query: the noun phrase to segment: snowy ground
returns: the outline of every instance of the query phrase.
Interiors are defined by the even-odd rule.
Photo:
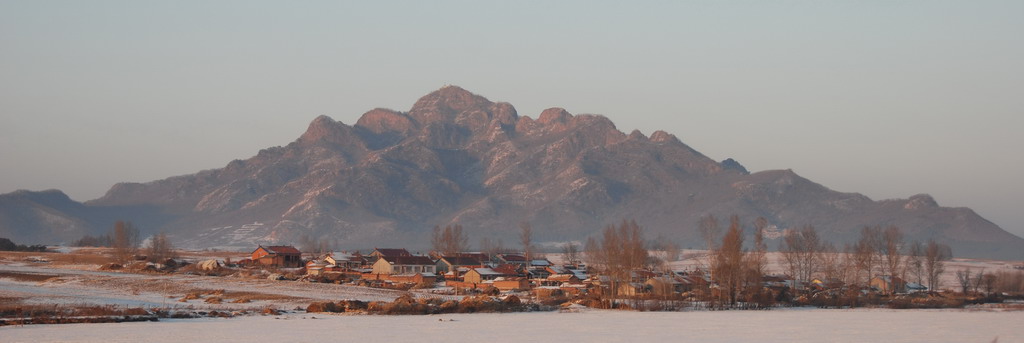
[[[990,342],[1024,342],[1024,312],[1003,312],[956,310],[841,310],[791,309],[767,311],[672,312],[639,312],[596,310],[586,310],[581,313],[536,313],[397,316],[294,314],[279,316],[257,316],[220,319],[168,320],[157,322],[94,324],[34,325],[19,327],[0,327],[0,340],[7,342],[245,342],[258,341],[293,342],[345,341],[407,342],[418,341],[471,342],[578,342],[673,342],[677,341],[716,342],[756,341],[763,342]]]
[[[1024,262],[959,258],[955,258],[945,263],[945,271],[940,277],[941,289],[952,289],[959,290],[955,275],[956,270],[969,269],[974,273],[982,272],[1015,271],[1014,266],[1024,265]],[[707,251],[703,250],[683,250],[679,261],[669,262],[669,266],[674,270],[681,271],[692,270],[700,268],[706,268]],[[767,252],[767,256],[769,273],[784,274],[786,270],[782,254],[778,252]],[[556,256],[549,256],[553,261],[562,259],[558,254],[550,254]],[[652,251],[654,256],[664,256],[660,252]]]
[[[73,268],[55,268],[46,264],[20,263],[0,263],[0,273],[38,274],[57,276],[43,281],[28,281],[0,276],[0,298],[27,304],[106,304],[149,307],[206,309],[211,310],[256,309],[268,306],[290,309],[296,307],[304,307],[314,301],[360,300],[367,301],[390,301],[404,293],[399,291],[345,285],[223,277],[215,277],[175,274],[140,274],[86,270]],[[177,301],[188,293],[223,289],[226,295],[224,304],[209,304],[200,299],[183,302]],[[250,298],[251,302],[242,304],[228,303],[236,297]]]

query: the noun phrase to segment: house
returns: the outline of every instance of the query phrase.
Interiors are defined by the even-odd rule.
[[[630,272],[630,281],[636,283],[641,283],[645,282],[649,279],[659,275],[651,271],[645,270],[634,270]]]
[[[622,296],[637,296],[643,294],[646,286],[642,283],[634,282],[625,282],[617,284],[617,295]]]
[[[267,267],[294,268],[302,267],[301,252],[292,246],[260,246],[251,253],[251,259],[255,265],[259,265]]]
[[[470,268],[479,268],[484,267],[484,263],[478,259],[473,257],[453,256],[441,256],[436,263],[436,269],[438,273],[447,273],[450,271],[457,270],[461,267]]]
[[[653,277],[647,280],[644,284],[649,289],[651,294],[657,296],[669,296],[686,291],[687,285],[682,279],[671,275],[664,275],[666,276]]]
[[[582,280],[572,274],[556,274],[554,275],[550,275],[540,284],[547,286],[560,286],[564,284],[582,284]]]
[[[406,274],[393,274],[388,276],[388,280],[394,283],[423,284],[428,283],[432,284],[436,282],[437,278],[434,273],[426,272],[418,272],[420,273]]]
[[[366,260],[361,254],[357,253],[351,254],[344,252],[330,252],[323,258],[324,262],[330,265],[334,265],[340,268],[349,270],[358,269],[368,262]]]
[[[527,276],[525,269],[521,265],[509,264],[503,264],[490,268],[504,275],[511,276]]]
[[[585,269],[569,269],[570,272],[579,279],[581,280],[585,280],[589,278],[589,276],[586,271]]]
[[[527,266],[527,260],[525,256],[517,254],[497,254],[497,262],[500,264],[513,264],[521,266]]]
[[[483,263],[487,263],[491,261],[491,257],[487,254],[482,252],[461,252],[456,255],[460,257],[465,257],[477,259]]]
[[[516,277],[510,278],[499,278],[494,280],[492,284],[494,287],[501,291],[519,291],[526,290],[530,289],[530,285],[528,281],[524,278]]]
[[[572,274],[568,268],[564,266],[556,266],[552,265],[554,266],[548,266],[546,269],[549,273],[553,275],[564,274]]]
[[[910,293],[923,292],[928,290],[928,288],[927,287],[915,282],[908,282],[905,286],[906,292]]]
[[[306,261],[305,266],[307,275],[322,275],[323,271],[327,264],[320,260],[311,260],[307,262]]]
[[[393,257],[383,256],[376,261],[372,267],[372,274],[380,275],[428,273],[433,275],[436,271],[436,267],[435,262],[428,257],[424,256],[401,256]]]
[[[414,256],[403,248],[375,248],[374,251],[369,254],[370,257],[378,258],[383,257],[391,257],[410,256]]]
[[[475,268],[468,271],[464,274],[464,282],[469,283],[481,283],[485,281],[493,280],[499,277],[511,276],[490,268]]]
[[[905,291],[906,282],[900,278],[887,275],[880,275],[872,278],[869,283],[869,286],[883,293],[900,293]]]
[[[812,287],[819,290],[832,289],[839,289],[843,288],[845,284],[842,280],[834,279],[830,279],[816,278],[811,280],[810,285]]]
[[[529,264],[529,277],[537,279],[543,279],[548,277],[552,273],[548,270],[553,264],[546,259],[532,259]]]

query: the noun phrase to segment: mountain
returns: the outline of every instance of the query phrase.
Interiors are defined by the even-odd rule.
[[[647,136],[636,130],[626,135],[607,118],[596,115],[574,115],[561,108],[545,109],[536,119],[519,115],[511,104],[492,101],[455,86],[446,86],[419,99],[407,113],[379,108],[367,112],[352,126],[321,115],[313,120],[304,134],[287,146],[265,149],[249,159],[232,161],[223,168],[151,182],[116,184],[101,198],[78,204],[57,191],[12,193],[0,196],[0,232],[25,243],[53,243],[104,231],[116,217],[131,220],[146,231],[166,230],[181,247],[251,247],[258,243],[291,243],[306,237],[337,240],[342,247],[406,246],[425,250],[433,225],[462,224],[473,241],[486,236],[501,238],[511,246],[521,221],[531,222],[537,241],[579,240],[623,219],[636,219],[650,237],[661,236],[695,248],[702,244],[696,229],[698,218],[711,213],[723,220],[735,213],[748,223],[761,215],[779,230],[813,224],[825,238],[840,243],[855,240],[864,225],[900,226],[909,240],[935,239],[950,245],[958,256],[1024,259],[1024,240],[1007,232],[967,208],[944,208],[928,195],[916,195],[906,199],[874,201],[860,194],[835,192],[785,169],[750,173],[737,160],[714,161],[662,130]]]

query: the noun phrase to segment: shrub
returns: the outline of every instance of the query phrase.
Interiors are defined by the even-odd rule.
[[[332,302],[315,302],[306,307],[306,312],[326,312],[335,313],[344,312],[345,309]]]

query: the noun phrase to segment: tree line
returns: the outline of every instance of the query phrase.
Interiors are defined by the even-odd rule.
[[[72,243],[72,246],[81,247],[107,247],[112,248],[112,254],[117,263],[125,263],[135,260],[140,253],[144,253],[147,260],[153,262],[163,262],[168,259],[176,257],[176,253],[172,243],[167,237],[165,233],[161,232],[151,237],[145,247],[140,249],[141,240],[139,230],[129,221],[116,221],[111,229],[107,234],[96,236],[86,235]]]
[[[42,245],[29,245],[17,244],[8,238],[4,238],[0,237],[0,251],[9,251],[32,252],[43,252],[47,251],[46,246]]]

